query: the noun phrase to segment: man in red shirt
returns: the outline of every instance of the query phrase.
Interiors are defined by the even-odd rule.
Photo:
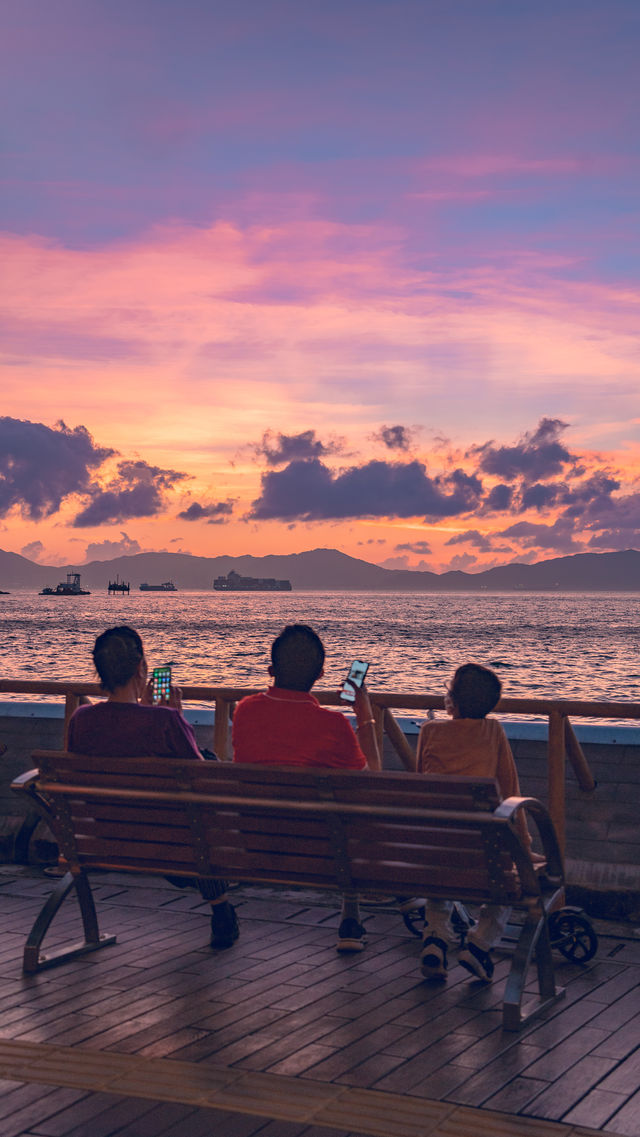
[[[321,640],[312,628],[302,623],[287,626],[272,644],[269,673],[275,682],[265,692],[246,697],[237,705],[233,722],[234,762],[257,764],[380,770],[381,764],[371,704],[365,688],[354,688],[357,738],[348,722],[341,713],[322,707],[310,692],[313,685],[324,673],[325,650]],[[365,930],[361,923],[357,895],[345,892],[336,950],[344,952],[362,950],[365,945]]]

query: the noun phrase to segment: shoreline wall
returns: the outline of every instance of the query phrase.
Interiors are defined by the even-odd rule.
[[[640,727],[579,724],[574,726],[598,786],[592,794],[580,791],[568,761],[566,775],[566,856],[567,878],[578,896],[581,890],[616,893],[628,916],[640,917]],[[11,861],[15,839],[25,818],[25,804],[8,789],[13,778],[31,768],[31,752],[37,748],[60,749],[63,743],[64,708],[60,702],[5,702],[0,702],[0,742],[8,748],[0,761],[0,860]],[[522,793],[547,802],[546,722],[504,722],[518,767]],[[213,748],[213,708],[186,709],[200,746]],[[421,721],[417,719],[399,718],[399,722],[414,748]],[[389,769],[403,768],[385,737],[384,765]]]

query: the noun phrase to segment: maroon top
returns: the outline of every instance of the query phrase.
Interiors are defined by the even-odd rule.
[[[96,704],[80,706],[74,713],[69,724],[68,749],[73,752],[102,757],[126,757],[151,756],[202,759],[192,728],[177,709],[164,706],[152,706],[104,701]]]

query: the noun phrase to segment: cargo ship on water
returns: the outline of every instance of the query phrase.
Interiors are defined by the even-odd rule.
[[[141,591],[161,592],[165,593],[170,592],[177,592],[178,589],[172,580],[158,584],[150,584],[145,582],[140,584],[139,589]]]
[[[232,570],[226,576],[218,576],[213,583],[213,589],[217,591],[240,592],[266,591],[270,592],[291,591],[292,587],[290,580],[278,580],[274,578],[260,578],[244,577]]]
[[[71,596],[90,595],[90,591],[82,589],[80,583],[80,573],[72,572],[68,572],[66,578],[66,582],[60,582],[55,588],[45,587],[39,594],[43,596]]]

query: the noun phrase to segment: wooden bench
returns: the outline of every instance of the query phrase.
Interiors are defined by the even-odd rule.
[[[24,970],[32,973],[114,942],[115,936],[100,934],[88,874],[93,869],[218,878],[340,891],[381,892],[390,895],[418,895],[518,906],[524,915],[506,987],[503,1015],[504,1028],[513,1030],[564,993],[556,987],[546,915],[563,904],[563,867],[553,826],[545,808],[533,798],[501,800],[494,779],[265,767],[154,758],[118,759],[118,771],[104,772],[105,760],[60,752],[35,751],[33,758],[39,768],[17,779],[11,788],[29,797],[47,821],[58,842],[66,875],[58,882],[36,920],[24,950]],[[77,891],[84,928],[85,941],[47,953],[41,951],[44,936],[70,889]],[[545,875],[536,873],[517,833],[516,818],[524,811],[536,824],[546,858]],[[525,1008],[522,1004],[528,970],[536,963],[538,993]]]

